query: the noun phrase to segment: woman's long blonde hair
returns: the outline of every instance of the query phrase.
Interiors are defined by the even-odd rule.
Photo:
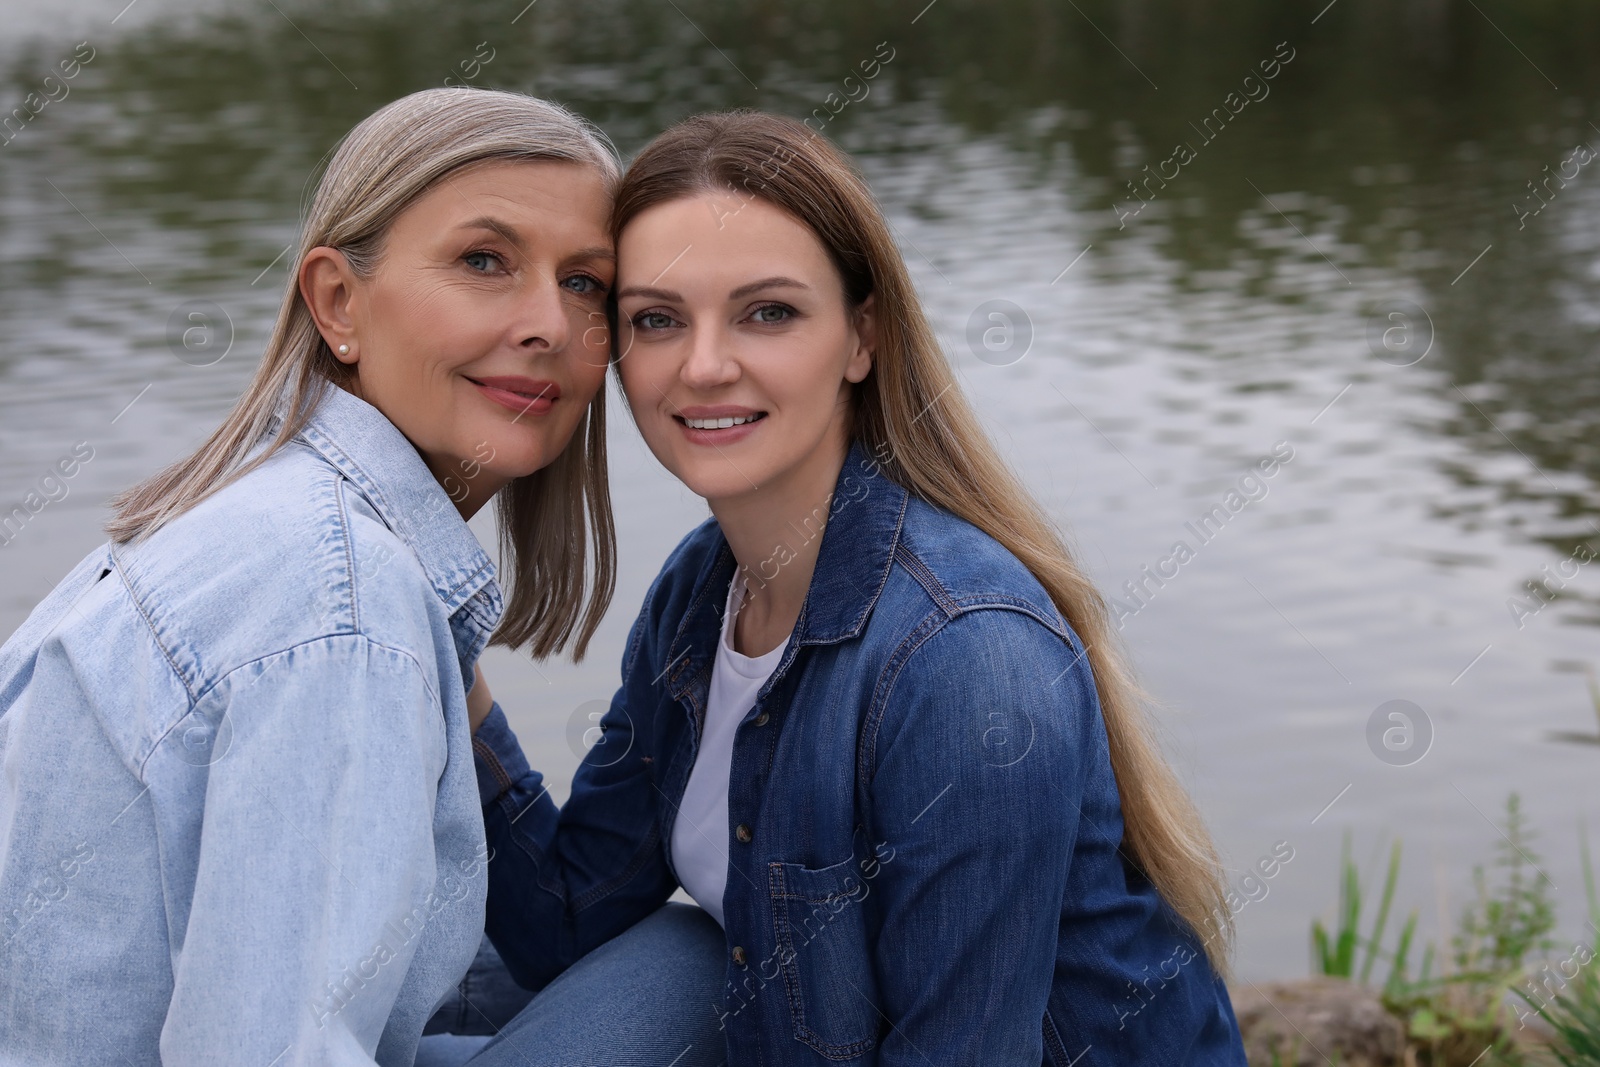
[[[340,143],[319,183],[306,216],[275,326],[252,382],[219,427],[193,453],[115,497],[106,532],[116,541],[142,539],[265,461],[305,426],[323,381],[346,382],[355,371],[334,357],[318,330],[298,286],[299,266],[310,249],[325,245],[341,251],[358,277],[372,275],[393,221],[435,183],[462,168],[489,161],[565,161],[595,168],[612,190],[621,174],[614,148],[592,125],[560,106],[522,94],[473,88],[434,88],[399,98],[360,122]],[[615,582],[615,539],[605,456],[604,388],[597,392],[568,446],[545,468],[513,481],[496,495],[499,549],[511,572],[506,609],[492,642],[515,649],[527,643],[539,659],[561,649],[575,636],[574,659],[581,658],[610,601]],[[281,405],[284,422],[271,444],[253,460],[243,462]]]
[[[738,111],[687,118],[653,140],[630,165],[614,203],[613,234],[650,206],[712,190],[760,199],[791,213],[816,233],[841,275],[852,307],[875,294],[874,371],[855,389],[853,436],[881,457],[885,474],[913,493],[977,526],[1017,557],[1040,582],[1086,647],[1105,724],[1124,822],[1123,852],[1202,941],[1215,970],[1225,975],[1232,925],[1220,862],[1203,820],[1158,747],[1137,686],[1100,593],[1079,567],[1051,523],[994,448],[964,397],[927,321],[891,232],[867,185],[844,154],[801,122],[760,112]]]

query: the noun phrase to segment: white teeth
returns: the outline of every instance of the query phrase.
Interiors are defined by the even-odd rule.
[[[714,419],[699,419],[685,418],[685,422],[690,428],[703,429],[715,429],[726,428],[756,421],[756,415],[737,417],[725,417]]]

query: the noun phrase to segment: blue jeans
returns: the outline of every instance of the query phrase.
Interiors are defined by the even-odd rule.
[[[586,955],[536,994],[515,985],[487,938],[455,996],[439,1007],[427,1027],[414,1065],[421,1067],[517,1067],[722,1067],[726,1059],[724,1035],[718,1021],[725,976],[726,944],[721,928],[697,906],[671,903]]]

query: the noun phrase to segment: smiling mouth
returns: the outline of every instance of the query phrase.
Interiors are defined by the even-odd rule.
[[[546,386],[537,392],[512,389],[502,386],[489,386],[485,382],[468,377],[467,380],[480,387],[493,388],[533,400],[544,398],[556,399],[548,395],[552,392],[551,386]]]
[[[690,428],[703,430],[718,429],[723,429],[755,422],[767,417],[765,412],[758,412],[748,416],[692,419],[677,415],[673,416],[676,420]]]

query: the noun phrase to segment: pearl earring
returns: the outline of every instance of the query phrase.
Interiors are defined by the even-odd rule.
[[[338,348],[339,355],[347,355],[351,349],[348,344],[340,344]]]

